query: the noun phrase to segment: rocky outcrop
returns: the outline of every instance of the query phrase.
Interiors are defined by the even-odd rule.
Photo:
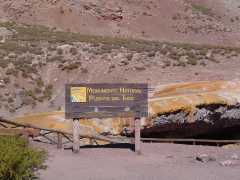
[[[143,136],[150,137],[167,136],[188,137],[224,128],[240,125],[240,104],[239,106],[240,98],[240,82],[235,82],[216,81],[212,82],[208,82],[186,83],[169,85],[156,87],[154,92],[150,94],[149,105],[149,118],[143,119],[141,123]],[[126,136],[131,136],[133,132],[133,120],[130,118],[118,118],[96,119],[85,119],[80,121],[83,135],[85,133],[89,137],[94,134],[105,135],[113,135],[117,136],[121,135]],[[32,124],[39,127],[49,129],[62,130],[69,133],[72,133],[72,129],[71,120],[66,120],[64,117],[64,112],[52,112],[50,113],[46,113],[30,115],[14,119],[16,122],[21,123]]]

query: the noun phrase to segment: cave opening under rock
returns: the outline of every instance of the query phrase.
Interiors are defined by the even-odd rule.
[[[160,114],[153,119],[153,126],[149,128],[143,130],[142,136],[146,138],[185,138],[198,139],[221,140],[240,140],[240,104],[232,105],[227,105],[215,104],[213,105],[205,105],[197,106],[192,112],[188,112],[180,110],[174,113]],[[208,143],[199,143],[204,145],[204,144],[208,145]]]

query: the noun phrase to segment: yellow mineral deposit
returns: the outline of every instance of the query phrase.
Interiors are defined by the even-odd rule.
[[[190,83],[174,84],[162,86],[158,86],[149,101],[150,118],[160,114],[175,112],[181,110],[189,112],[193,110],[198,106],[205,105],[217,104],[228,105],[234,105],[240,102],[240,81],[212,81],[208,82],[200,82]]]

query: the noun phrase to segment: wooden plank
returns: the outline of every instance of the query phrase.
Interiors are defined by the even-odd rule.
[[[139,156],[141,153],[141,122],[140,118],[135,118],[135,151]]]
[[[63,134],[72,136],[72,134],[68,132],[61,130],[52,129],[39,127],[36,125],[22,123],[18,123],[10,120],[4,119],[0,117],[0,122],[3,122],[9,124],[23,127],[27,127],[41,130],[50,131],[56,133],[61,133]],[[114,138],[101,135],[97,134],[87,135],[83,134],[82,135],[80,131],[80,136],[86,138],[92,138],[98,140],[100,140],[113,143],[131,143],[131,139],[125,138]]]
[[[58,144],[55,140],[51,138],[44,134],[39,134],[46,139],[52,144]]]
[[[69,142],[73,142],[73,140],[65,134],[63,134],[61,135],[69,141]]]
[[[1,126],[5,128],[9,128],[3,123],[0,123],[0,127]]]
[[[0,128],[0,135],[4,135],[15,136],[23,135],[24,133],[25,132],[21,129],[16,129],[4,128]]]
[[[15,122],[10,120],[4,119],[0,117],[0,122],[3,122],[8,124],[15,125],[19,127],[19,126],[23,127],[27,127],[37,129],[48,131],[55,132],[57,132],[71,135],[71,134],[65,131],[58,130],[46,128],[42,128],[35,125],[22,123]]]
[[[79,119],[75,119],[77,118],[73,119],[73,151],[74,153],[78,153],[80,149],[80,142],[79,138],[80,130],[80,126]]]

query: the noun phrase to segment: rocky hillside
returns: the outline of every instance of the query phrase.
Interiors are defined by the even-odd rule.
[[[113,36],[128,38],[136,38],[176,42],[196,43],[230,45],[240,46],[240,0],[234,0],[160,0],[100,0],[102,1],[94,0],[0,0],[0,19],[3,21],[14,21],[22,23],[43,25],[51,27],[53,29],[60,29],[65,31],[78,32],[82,34]]]
[[[1,116],[13,116],[30,112],[50,111],[64,108],[64,83],[91,82],[146,82],[154,86],[158,84],[173,82],[185,81],[223,79],[228,80],[236,79],[240,78],[239,68],[240,66],[240,48],[234,47],[202,45],[198,45],[182,43],[172,43],[127,39],[81,35],[76,33],[72,33],[54,30],[41,26],[32,26],[6,22],[0,24],[0,89],[0,112]]]
[[[0,116],[13,116],[31,112],[50,111],[64,108],[64,84],[68,83],[87,82],[146,82],[153,86],[171,82],[205,80],[231,80],[240,78],[239,68],[240,64],[240,2],[236,0],[220,0],[216,1],[206,0],[168,0],[163,1],[153,0],[100,0],[0,0]]]

